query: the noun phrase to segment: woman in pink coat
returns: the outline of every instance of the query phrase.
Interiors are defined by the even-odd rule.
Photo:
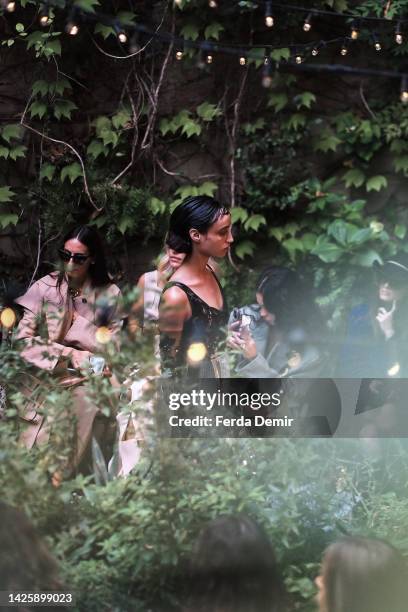
[[[17,337],[23,344],[21,356],[31,365],[50,372],[62,385],[72,388],[72,413],[76,422],[76,447],[69,467],[70,471],[78,465],[91,438],[93,423],[99,408],[87,399],[86,384],[78,384],[87,380],[85,375],[92,371],[110,377],[111,373],[101,359],[95,359],[96,354],[103,352],[103,347],[99,341],[116,341],[120,327],[118,315],[118,300],[121,290],[109,279],[102,243],[96,230],[88,226],[79,226],[66,235],[59,253],[62,264],[62,271],[52,273],[36,281],[16,302],[25,309],[17,330]],[[29,449],[36,443],[47,442],[49,435],[49,422],[38,410],[40,405],[46,405],[46,398],[41,402],[29,401],[22,418],[28,423],[22,434],[22,440]],[[99,337],[97,330],[102,324],[106,326],[104,338]]]

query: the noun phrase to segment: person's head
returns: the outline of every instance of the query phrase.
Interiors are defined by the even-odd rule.
[[[105,255],[101,239],[96,229],[90,226],[83,225],[74,228],[67,233],[63,240],[62,246],[59,250],[59,255],[63,265],[63,272],[68,278],[68,280],[78,283],[83,283],[88,277],[93,287],[104,286],[111,282],[107,271]]]
[[[193,196],[185,199],[173,212],[170,218],[168,235],[166,242],[169,247],[179,253],[185,253],[188,257],[195,250],[209,257],[224,257],[233,241],[231,230],[231,218],[229,210],[224,206],[218,203],[214,198],[206,196]]]
[[[301,280],[296,272],[287,268],[278,266],[273,266],[268,269],[268,274],[262,275],[256,291],[256,299],[261,308],[260,313],[264,320],[271,325],[275,325],[283,330],[287,330],[294,326],[298,326],[302,322],[307,321],[307,312],[315,309],[312,299]]]
[[[396,257],[387,261],[381,266],[377,266],[376,272],[378,291],[378,297],[381,302],[399,302],[408,295],[408,257],[400,256]]]
[[[329,546],[324,555],[321,574],[315,581],[319,591],[317,598],[320,612],[403,612],[406,608],[407,603],[406,572],[406,564],[401,554],[393,547],[384,541],[360,537],[348,537]]]
[[[58,574],[58,565],[39,536],[25,515],[20,511],[0,501],[0,590],[7,591],[13,591],[56,590],[62,587]]]
[[[284,610],[286,606],[286,594],[270,541],[259,525],[250,518],[244,515],[218,517],[206,525],[198,536],[193,552],[189,582],[191,589],[191,603],[187,610],[193,612],[271,612]]]

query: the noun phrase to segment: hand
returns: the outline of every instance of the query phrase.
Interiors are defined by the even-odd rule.
[[[396,302],[394,299],[391,310],[387,311],[384,307],[379,307],[376,318],[379,324],[380,328],[384,335],[386,339],[390,339],[394,334],[393,315],[396,309]]]
[[[227,345],[231,348],[235,350],[239,350],[245,357],[245,358],[250,360],[257,356],[257,350],[255,342],[252,337],[248,329],[246,327],[240,331],[238,331],[240,327],[240,323],[241,322],[237,321],[229,326],[230,332],[227,341]]]

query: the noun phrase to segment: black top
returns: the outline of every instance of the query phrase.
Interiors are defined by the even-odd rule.
[[[172,353],[173,341],[165,334],[160,334],[160,345],[162,365],[164,370],[168,368],[172,373],[179,368],[188,368],[188,373],[200,377],[213,377],[214,373],[210,358],[215,355],[222,337],[222,328],[227,325],[228,317],[228,310],[226,300],[221,286],[215,272],[211,271],[219,286],[223,301],[223,306],[221,310],[210,306],[189,287],[183,283],[176,281],[167,283],[163,290],[163,294],[170,287],[176,286],[183,290],[187,296],[191,309],[192,315],[184,323],[179,346],[175,356]],[[203,343],[207,349],[206,357],[194,366],[187,361],[187,351],[192,343]]]

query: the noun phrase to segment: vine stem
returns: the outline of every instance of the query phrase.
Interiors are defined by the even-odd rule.
[[[88,185],[85,167],[83,160],[81,156],[77,150],[71,145],[65,141],[53,138],[38,130],[34,128],[25,122],[25,118],[32,98],[32,94],[27,103],[20,121],[20,124],[24,127],[42,138],[54,143],[61,144],[65,146],[71,150],[78,159],[82,169],[84,188],[86,194],[93,207],[94,207],[96,212],[102,212],[103,208],[98,207],[95,203],[91,195]]]

